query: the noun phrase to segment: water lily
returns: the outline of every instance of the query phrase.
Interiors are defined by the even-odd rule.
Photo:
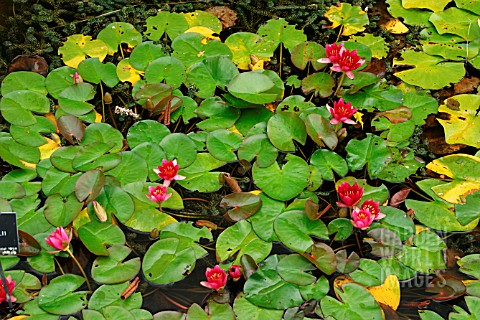
[[[71,233],[70,236],[69,236],[62,226],[56,228],[56,229],[49,237],[45,238],[46,243],[50,245],[52,247],[60,251],[66,251],[69,247],[72,235]]]
[[[350,79],[354,79],[354,75],[352,71],[357,69],[366,62],[357,54],[357,50],[353,50],[351,51],[344,47],[343,44],[338,45],[335,43],[331,45],[326,45],[326,50],[327,58],[318,59],[318,62],[325,63],[333,63],[331,70],[338,72],[342,72],[347,75]]]
[[[227,273],[217,265],[213,268],[207,268],[205,273],[207,280],[208,281],[204,281],[200,282],[201,285],[205,287],[219,291],[223,289],[227,281]]]
[[[167,187],[165,186],[157,185],[156,187],[150,186],[148,187],[149,193],[147,196],[149,199],[155,202],[163,202],[169,199],[172,195],[172,193],[167,194]]]
[[[355,182],[352,186],[348,182],[344,182],[338,186],[338,194],[339,196],[341,201],[337,202],[337,205],[341,207],[352,207],[356,205],[361,199],[363,195],[364,189],[359,187],[358,183]]]
[[[336,101],[334,102],[334,106],[333,108],[327,105],[327,108],[330,113],[333,117],[330,121],[331,124],[337,124],[342,122],[344,123],[351,124],[355,124],[355,121],[348,119],[352,116],[353,116],[358,109],[357,108],[353,108],[350,102],[345,103],[343,99],[341,97],[338,102]]]
[[[163,183],[165,187],[168,187],[173,180],[181,180],[185,179],[185,177],[181,175],[178,174],[179,167],[176,160],[168,161],[165,159],[162,160],[162,165],[157,167],[159,168],[158,169],[154,169],[154,172],[160,177],[158,178],[165,179]]]
[[[72,237],[73,233],[71,232],[69,236],[64,228],[61,226],[56,228],[56,229],[49,237],[45,238],[45,242],[49,245],[58,250],[50,253],[54,254],[60,251],[66,251],[71,257],[77,265],[86,281],[89,291],[93,292],[87,276],[81,264],[76,258],[73,253],[70,249],[70,244]]]
[[[379,220],[385,217],[385,214],[382,214],[380,211],[379,206],[379,202],[372,201],[374,200],[372,199],[368,199],[363,202],[360,208],[360,209],[364,210],[368,210],[373,216],[375,221],[376,220]]]
[[[362,230],[368,229],[371,224],[374,220],[374,215],[371,214],[369,210],[364,210],[357,207],[355,207],[351,214],[352,219],[351,221],[352,225]]]
[[[231,278],[235,281],[236,281],[242,277],[241,267],[237,265],[232,265],[229,270],[229,274]]]
[[[6,282],[11,302],[15,302],[17,300],[16,299],[12,294],[15,287],[16,281],[12,280],[11,274],[6,277]],[[8,301],[6,296],[6,292],[3,283],[4,282],[0,280],[0,304],[5,301]]]

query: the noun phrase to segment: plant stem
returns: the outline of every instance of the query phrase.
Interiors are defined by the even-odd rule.
[[[86,281],[88,288],[90,292],[93,292],[90,284],[86,274],[83,268],[79,262],[70,250],[69,248],[65,250],[70,254],[70,255],[74,261],[77,265]]]
[[[105,122],[105,110],[104,93],[103,86],[101,80],[99,84],[100,85],[101,95],[102,109],[102,113],[103,119],[102,117],[102,122]]]
[[[279,76],[281,79],[282,67],[283,51],[283,43],[280,43],[280,47],[279,60]]]
[[[345,73],[342,73],[342,75],[340,79],[337,87],[334,93],[334,96],[336,96],[341,87],[341,86],[343,83],[345,77]]]

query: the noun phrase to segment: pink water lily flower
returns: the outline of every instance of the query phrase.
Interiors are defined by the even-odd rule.
[[[49,237],[45,238],[46,243],[52,247],[58,250],[63,251],[67,250],[69,247],[72,236],[72,232],[69,236],[62,226],[56,228],[56,229]]]
[[[6,278],[6,282],[8,290],[10,297],[11,302],[15,302],[16,300],[16,298],[12,295],[15,287],[16,281],[11,279],[13,278],[9,274]],[[3,285],[3,281],[0,281],[0,304],[5,301],[8,301],[6,295],[6,293],[5,289]]]
[[[208,288],[218,291],[222,290],[226,284],[227,280],[228,277],[226,272],[217,265],[213,268],[207,268],[205,273],[207,280],[208,281],[204,281],[200,282],[201,285]]]
[[[349,118],[355,114],[355,113],[358,109],[357,108],[353,108],[350,102],[345,103],[343,99],[341,97],[338,102],[336,101],[334,102],[334,106],[333,108],[328,105],[326,106],[328,110],[333,117],[330,121],[331,124],[345,123],[350,124],[355,124],[356,122],[350,119]]]
[[[168,187],[173,180],[181,180],[185,179],[185,177],[181,175],[178,174],[179,167],[175,158],[173,161],[168,161],[165,159],[162,160],[162,165],[157,167],[159,168],[158,169],[154,169],[154,172],[160,177],[158,178],[164,179],[164,183],[163,181],[164,186]]]
[[[355,207],[351,214],[352,219],[351,221],[352,225],[359,229],[364,230],[368,229],[371,224],[374,220],[374,215],[371,214],[369,210],[364,210],[357,207]]]
[[[359,203],[363,195],[364,188],[360,188],[356,181],[352,186],[348,182],[344,182],[338,186],[338,194],[341,201],[336,203],[339,207],[352,207]]]
[[[379,202],[376,202],[371,199],[367,199],[369,200],[365,200],[361,206],[360,209],[364,210],[368,210],[373,216],[375,221],[376,220],[379,220],[385,217],[385,214],[382,214],[380,211],[379,206]]]
[[[344,72],[350,79],[354,79],[354,75],[352,71],[357,69],[366,62],[357,54],[357,50],[350,51],[343,46],[343,44],[338,45],[335,43],[331,45],[326,45],[326,50],[327,58],[322,58],[318,60],[318,62],[325,63],[333,63],[331,70],[338,72]]]
[[[229,269],[229,274],[231,278],[235,281],[236,281],[242,277],[241,267],[237,265],[232,265]]]
[[[157,185],[156,187],[150,186],[148,187],[149,195],[146,196],[151,200],[155,202],[163,202],[169,199],[172,195],[172,193],[167,194],[167,187],[165,186]]]

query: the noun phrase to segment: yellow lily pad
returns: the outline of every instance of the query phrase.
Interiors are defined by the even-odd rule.
[[[444,11],[443,10],[447,4],[451,2],[451,0],[402,0],[402,6],[406,9],[418,8],[431,10],[434,12]]]
[[[450,144],[466,144],[480,149],[480,137],[479,133],[480,123],[480,117],[478,114],[478,108],[480,104],[480,96],[472,94],[463,94],[459,95],[453,96],[445,100],[444,104],[439,107],[438,111],[446,113],[450,116],[448,120],[437,119],[444,128],[445,132],[446,142]]]
[[[59,48],[58,52],[62,55],[62,59],[66,65],[73,68],[77,68],[79,63],[84,60],[87,56],[95,58],[98,58],[101,63],[106,56],[108,52],[108,48],[106,44],[101,40],[92,40],[92,36],[87,36],[80,34],[76,34],[68,37],[66,42],[64,42],[63,46]]]
[[[369,24],[369,20],[366,12],[362,10],[359,6],[353,6],[347,3],[342,3],[338,6],[333,6],[325,13],[325,17],[330,20],[332,24],[331,28],[335,28],[341,25],[343,25],[342,35],[346,36],[355,34],[365,30],[365,25]]]
[[[213,35],[216,34],[214,31],[206,27],[200,26],[194,26],[185,31],[185,33],[191,32],[195,32],[201,34],[207,38],[209,39],[216,40],[221,42],[221,39],[217,36]]]
[[[120,81],[124,82],[128,81],[129,82],[133,85],[142,78],[139,76],[143,74],[143,72],[132,67],[129,61],[129,58],[125,58],[119,62],[116,69],[117,75]]]
[[[398,278],[396,275],[390,275],[386,277],[386,278],[383,284],[379,286],[368,287],[367,289],[377,302],[388,306],[394,310],[398,310],[397,309],[400,303],[401,294],[400,290],[400,286]]]

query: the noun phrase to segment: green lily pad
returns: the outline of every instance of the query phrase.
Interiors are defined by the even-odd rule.
[[[195,110],[196,114],[202,118],[206,118],[198,123],[197,126],[199,128],[206,131],[212,131],[217,129],[228,128],[232,127],[240,116],[240,110],[237,109],[226,104],[221,98],[217,97],[209,97],[202,101],[199,107]]]
[[[273,163],[271,166],[264,168],[260,168],[256,163],[253,167],[252,172],[255,184],[264,192],[269,196],[274,199],[286,201],[291,199],[299,194],[307,187],[309,181],[310,171],[308,165],[304,160],[294,155],[288,154],[286,158],[287,162],[281,169],[277,163]]]
[[[413,209],[415,212],[415,218],[426,226],[438,230],[442,230],[447,232],[460,231],[468,231],[475,227],[477,220],[464,226],[457,219],[454,212],[450,208],[450,207],[437,200],[430,202],[407,199],[405,203],[408,209]]]
[[[178,164],[180,168],[184,168],[190,166],[195,160],[197,156],[196,147],[195,143],[186,134],[182,133],[173,133],[163,138],[160,143],[160,147],[165,151],[166,155],[169,160],[177,159]]]
[[[179,281],[186,277],[191,271],[195,265],[196,258],[195,253],[191,246],[187,245],[175,238],[166,238],[157,241],[148,249],[144,257],[142,265],[142,270],[147,280],[157,284],[167,284]]]
[[[403,149],[401,153],[397,148],[391,148],[391,162],[388,163],[387,167],[378,174],[378,178],[386,181],[393,182],[402,182],[412,175],[421,167],[423,167],[423,164],[416,160],[413,150],[407,149]]]
[[[55,266],[54,255],[48,253],[52,248],[45,242],[45,238],[51,235],[51,232],[41,232],[34,235],[34,239],[39,243],[42,249],[39,254],[27,258],[28,264],[34,269],[39,272],[46,273],[55,272]],[[51,229],[51,224],[48,228]]]
[[[477,210],[480,205],[480,192],[475,192],[475,193],[467,195],[465,199],[465,204],[455,204],[455,211],[458,221],[463,225],[469,224],[480,217],[480,212]]]
[[[98,58],[89,58],[79,63],[78,68],[78,72],[83,79],[90,82],[97,84],[102,81],[110,88],[114,87],[119,81],[116,71],[116,67],[113,63],[109,62],[105,64],[101,63]]]
[[[232,257],[236,257],[233,264],[240,265],[240,260],[243,255],[248,255],[252,257],[254,261],[258,263],[267,257],[272,248],[272,243],[264,241],[257,236],[253,230],[251,224],[244,220],[242,220],[224,230],[217,239],[216,247],[218,258],[222,261],[226,260]]]
[[[155,181],[159,179],[158,175],[152,170],[156,169],[162,162],[162,160],[167,158],[165,153],[161,147],[157,144],[149,142],[145,142],[132,149],[132,151],[141,157],[146,161],[148,170],[148,177],[150,181]]]
[[[334,126],[330,123],[328,119],[320,115],[321,114],[312,113],[305,116],[304,120],[307,132],[311,139],[320,146],[324,146],[325,145],[329,148],[333,150],[337,146],[338,142],[338,137],[335,131]]]
[[[145,72],[145,78],[147,81],[147,83],[153,83],[166,81],[164,82],[169,85],[175,89],[179,87],[186,79],[186,69],[184,64],[178,58],[167,56],[157,58],[157,59],[153,61],[146,67]]]
[[[406,240],[410,237],[415,234],[415,226],[413,220],[402,210],[389,206],[381,206],[380,209],[381,212],[386,215],[381,221],[382,227],[390,230],[396,233],[402,241]]]
[[[121,296],[122,294],[127,288],[130,284],[128,281],[123,283],[117,284],[108,285],[110,284],[104,284],[94,291],[88,302],[88,309],[91,310],[101,311],[104,308],[110,306],[120,306],[128,310],[131,310],[141,308],[142,304],[142,296],[140,292],[134,293],[124,300]]]
[[[317,269],[306,259],[298,254],[290,254],[280,259],[277,265],[277,270],[282,279],[290,283],[300,286],[306,286],[315,282],[317,278],[306,271],[311,271]]]
[[[66,226],[72,222],[75,217],[81,210],[83,206],[83,203],[79,201],[74,194],[70,194],[65,200],[60,194],[54,194],[49,196],[45,202],[45,211],[44,209],[45,218],[54,226]]]
[[[234,63],[226,56],[212,56],[214,57],[209,57],[202,61],[194,64],[188,69],[188,83],[193,86],[199,91],[195,91],[195,95],[201,98],[206,98],[214,96],[216,88],[218,87],[225,90],[225,88],[235,76],[240,73]]]
[[[322,69],[327,65],[316,61],[321,58],[326,58],[325,49],[319,43],[309,41],[305,41],[296,45],[291,52],[291,58],[292,62],[295,66],[301,70],[304,70],[307,66],[309,62],[315,71]]]
[[[205,27],[210,29],[216,33],[220,33],[222,30],[222,24],[220,20],[216,16],[211,13],[205,11],[199,10],[194,10],[196,11],[185,13],[180,13],[186,20],[188,24],[189,28],[195,27],[196,26],[200,26]]]
[[[124,262],[123,261],[131,252],[130,248],[120,245],[115,245],[107,249],[109,255],[105,257],[97,257],[93,263],[92,269],[91,271],[93,279],[98,282],[105,284],[110,284],[119,283],[130,280],[140,271],[141,264],[139,256]]]
[[[398,235],[394,232],[388,229],[384,228],[378,228],[372,230],[367,233],[373,240],[366,241],[370,245],[372,249],[371,253],[375,255],[380,257],[387,258],[393,256],[402,250],[402,241]]]
[[[233,305],[233,309],[238,320],[239,319],[244,319],[261,320],[265,319],[274,320],[281,320],[283,315],[284,310],[278,310],[267,308],[260,307],[250,302],[245,298],[245,295],[242,291],[235,299]]]
[[[273,55],[276,46],[269,42],[268,42],[258,34],[247,32],[237,32],[232,34],[225,40],[225,44],[229,47],[233,55],[232,60],[240,70],[249,70],[249,66],[252,62],[251,57],[252,55],[259,59],[268,61]]]
[[[285,207],[284,202],[272,199],[263,193],[260,193],[259,196],[262,202],[260,209],[252,216],[248,220],[252,225],[254,231],[262,240],[270,242],[274,241],[278,241],[278,237],[276,235],[274,231],[274,222],[277,217],[281,214]]]
[[[190,306],[189,310],[187,312],[187,319],[192,320],[234,320],[235,316],[231,306],[227,303],[217,303],[213,300],[209,302],[205,312],[197,303]]]
[[[416,272],[412,269],[406,266],[402,263],[398,261],[395,257],[391,257],[393,258],[383,258],[379,260],[378,259],[378,264],[384,269],[387,276],[392,275],[392,274],[397,276],[400,280],[408,280],[412,278],[416,275]]]
[[[379,36],[375,36],[371,34],[368,33],[362,36],[352,36],[350,40],[368,46],[372,53],[372,57],[376,58],[381,59],[386,57],[388,53],[388,47],[386,42],[384,38]]]
[[[52,279],[49,284],[42,288],[39,294],[38,304],[40,308],[52,314],[61,315],[66,315],[78,312],[86,307],[87,303],[87,291],[75,291],[84,283],[85,279],[80,276],[72,274],[65,274]]]
[[[72,85],[63,90],[59,95],[58,101],[60,108],[65,112],[77,116],[85,115],[86,114],[94,109],[94,105],[85,102],[94,98],[95,92],[92,85],[84,82]]]
[[[194,163],[184,169],[179,170],[180,175],[186,176],[186,179],[178,181],[176,182],[182,186],[192,191],[198,190],[200,192],[213,192],[223,187],[219,180],[219,172],[209,172],[212,170],[225,165],[225,162],[216,159],[208,153],[198,153]]]
[[[52,133],[56,131],[55,124],[50,120],[45,117],[39,116],[35,116],[36,123],[32,125],[26,127],[22,127],[12,124],[10,126],[10,133],[13,139],[19,143],[27,146],[34,147],[38,147],[47,143],[46,138],[40,133]]]
[[[17,90],[6,94],[0,99],[0,110],[4,119],[10,123],[23,127],[36,124],[36,119],[32,113],[33,112],[45,114],[50,111],[50,104],[48,98],[44,95],[35,91],[23,90]]]
[[[103,42],[107,45],[108,49],[108,54],[112,55],[119,50],[120,44],[125,43],[131,48],[135,47],[137,45],[142,42],[142,35],[136,30],[134,26],[129,23],[123,22],[114,22],[109,24],[100,31],[97,36],[97,39],[103,40]]]
[[[215,56],[224,56],[231,59],[232,54],[227,45],[214,39],[209,39],[198,33],[192,32],[188,33],[184,33],[176,37],[173,41],[171,45],[174,51],[171,56],[182,61],[185,65],[188,68],[196,62],[200,62],[207,58]]]
[[[268,120],[267,127],[267,134],[272,144],[278,149],[282,151],[295,151],[295,145],[292,140],[295,140],[301,144],[304,145],[306,141],[307,133],[304,121],[295,113],[289,112],[281,112],[274,115]]]
[[[146,41],[137,45],[132,51],[130,55],[130,63],[136,70],[144,71],[149,64],[156,59],[168,55],[164,51],[162,46],[159,44],[154,44],[153,41]]]
[[[110,125],[106,123],[93,123],[86,128],[84,134],[83,138],[80,145],[85,146],[94,143],[96,144],[100,142],[111,144],[113,146],[108,151],[112,153],[119,152],[123,147],[123,137],[121,133]]]
[[[386,2],[389,6],[387,9],[390,14],[396,18],[402,17],[404,23],[410,25],[417,25],[425,27],[429,25],[429,18],[432,13],[424,10],[412,8],[407,9],[402,6],[402,0],[387,0]]]
[[[347,145],[346,149],[348,153],[347,156],[347,161],[349,168],[353,171],[361,169],[367,163],[367,169],[370,177],[376,177],[387,165],[390,160],[390,152],[386,145],[385,141],[379,137],[368,132],[366,139],[360,140],[352,139]]]
[[[270,70],[258,70],[256,71],[246,72],[239,74],[232,79],[228,86],[229,93],[238,98],[254,104],[263,104],[272,102],[282,97],[284,88],[283,83],[276,73]]]
[[[335,292],[339,297],[339,301],[330,296],[325,296],[320,302],[321,313],[323,317],[331,317],[335,319],[346,319],[359,320],[364,319],[379,320],[383,319],[382,310],[373,296],[361,285],[353,283],[348,283],[339,288],[335,288]]]
[[[311,248],[309,253],[303,254],[306,258],[325,274],[329,275],[335,272],[337,268],[336,256],[333,250],[330,246],[322,242],[318,242],[313,244]]]
[[[40,159],[40,152],[38,148],[30,147],[21,144],[17,142],[7,134],[0,137],[0,157],[5,161],[17,167],[21,168],[25,168],[24,162],[33,163],[38,163]]]
[[[228,130],[224,129],[218,129],[211,132],[207,135],[206,143],[207,149],[210,153],[213,156],[219,160],[227,162],[232,162],[238,159],[234,151],[236,151],[242,142],[242,136]]]
[[[32,300],[33,297],[31,296],[29,291],[40,290],[41,286],[39,279],[33,275],[22,270],[13,270],[6,272],[6,276],[10,275],[15,282],[16,282],[14,290],[12,294],[16,299],[16,303],[23,303]]]
[[[184,32],[189,28],[188,23],[182,15],[178,13],[172,13],[168,11],[160,11],[154,16],[146,18],[146,27],[147,29],[144,34],[149,40],[157,41],[166,33],[169,37],[172,40]]]
[[[400,89],[397,88],[382,81],[372,86],[368,86],[353,94],[344,95],[343,97],[346,102],[351,102],[353,107],[360,109],[360,110],[365,109],[368,111],[373,111],[376,109],[380,111],[384,111],[398,108],[403,103],[403,94]]]
[[[347,256],[347,252],[344,248],[336,253],[337,269],[338,272],[345,273],[350,273],[356,270],[358,267],[360,263],[360,258],[358,254],[354,251],[353,251]]]
[[[457,263],[460,267],[460,271],[464,273],[472,276],[478,278],[480,278],[480,267],[479,269],[480,263],[480,254],[470,254],[463,257],[459,260],[458,259]]]
[[[153,120],[143,120],[138,122],[137,122],[129,128],[127,136],[127,141],[131,149],[135,148],[135,147],[144,142],[160,143],[164,137],[170,134],[170,130],[163,124]]]
[[[318,169],[323,179],[331,181],[334,180],[334,175],[333,170],[342,177],[348,173],[348,166],[345,160],[340,156],[336,153],[332,151],[324,149],[319,149],[313,153],[310,159],[310,165]]]
[[[401,59],[394,59],[393,63],[396,65],[406,65],[413,66],[415,68],[397,72],[393,74],[408,84],[421,87],[424,89],[440,89],[451,84],[459,81],[465,76],[465,70],[462,63],[450,62],[444,62],[443,58],[429,55],[423,52],[419,52],[408,50],[402,53]]]
[[[91,221],[84,225],[78,229],[78,234],[82,242],[89,251],[96,255],[103,256],[109,256],[108,246],[121,245],[125,244],[125,236],[120,228],[114,224],[98,222],[99,221]]]
[[[304,300],[300,292],[299,287],[291,283],[284,281],[280,276],[277,270],[277,266],[282,256],[272,255],[265,260],[253,274],[249,277],[244,286],[245,297],[250,302],[260,307],[264,307],[274,309],[284,309],[300,305],[304,302]]]
[[[144,200],[140,200],[136,197],[132,197],[134,205],[134,212],[131,216],[130,219],[125,222],[126,226],[138,231],[145,232],[150,232],[154,229],[160,230],[167,225],[176,222],[177,220],[171,216],[164,212],[158,210],[158,208],[153,207],[152,204],[145,202],[145,200],[149,200],[145,196],[148,192],[142,192]],[[176,202],[176,197],[181,199],[177,192],[177,196],[173,199],[173,196],[162,205],[167,206],[166,202],[171,200]],[[173,193],[173,190],[168,189],[167,193]],[[145,189],[149,185],[145,184]],[[136,185],[135,183],[132,185]]]
[[[105,177],[102,170],[95,169],[95,170],[88,171],[82,174],[77,180],[75,184],[75,194],[78,200],[82,202],[89,202],[95,199],[100,192],[104,185],[105,181]]]
[[[97,58],[102,62],[106,56],[108,52],[108,47],[103,41],[99,39],[93,41],[91,36],[87,36],[80,34],[75,34],[70,36],[69,36],[62,46],[58,49],[58,53],[62,55],[62,59],[64,63],[68,66],[73,68],[77,68],[79,63],[84,60],[87,56]]]
[[[335,85],[335,81],[332,76],[327,73],[321,72],[317,72],[309,75],[302,80],[302,90],[305,95],[307,95],[313,91],[314,96],[319,96],[324,98],[333,95],[333,89]]]
[[[328,230],[324,223],[320,220],[313,220],[308,219],[304,211],[298,210],[290,210],[279,215],[274,222],[274,229],[277,236],[284,245],[293,250],[300,253],[309,252],[314,242],[310,236],[314,236],[319,238],[328,239]]]
[[[129,194],[119,187],[106,185],[103,189],[101,193],[97,196],[96,201],[100,203],[111,218],[112,213],[120,222],[125,223],[130,218],[134,211],[134,203]]]
[[[121,163],[111,170],[105,173],[106,175],[115,177],[119,180],[122,185],[134,182],[141,181],[145,181],[148,174],[147,170],[147,166],[145,160],[132,151],[125,151],[119,153],[122,157]]]
[[[264,25],[260,26],[257,32],[266,41],[272,43],[272,45],[275,49],[279,44],[283,44],[291,53],[295,46],[307,40],[307,36],[305,34],[303,30],[299,30],[295,29],[295,25],[290,25],[285,19],[281,18],[279,19],[271,19],[267,21]]]
[[[45,95],[48,93],[45,84],[45,78],[41,75],[39,73],[26,71],[17,71],[8,74],[3,80],[0,93],[4,96],[9,93],[14,91],[23,90],[27,90],[36,92]]]
[[[333,220],[328,224],[328,231],[330,235],[335,234],[334,239],[337,240],[344,240],[348,238],[353,232],[353,226],[350,220],[345,218],[337,218]]]
[[[271,166],[276,160],[278,155],[278,151],[272,144],[268,138],[267,134],[256,134],[247,137],[244,139],[238,148],[238,159],[243,160],[252,161],[256,156],[256,163],[259,167],[263,168]]]
[[[470,11],[477,14],[478,15],[480,15],[480,3],[466,0],[455,0],[455,3],[457,7],[458,8]]]
[[[421,8],[428,9],[434,12],[436,12],[443,11],[444,7],[451,1],[447,0],[424,0],[420,1],[412,0],[402,0],[402,4],[405,9],[417,8]]]
[[[429,20],[436,28],[439,34],[443,34],[445,33],[458,35],[467,41],[472,41],[478,39],[480,36],[480,27],[478,24],[478,15],[455,7],[451,7],[443,11],[434,13],[430,16]]]
[[[177,239],[181,242],[186,246],[191,246],[195,253],[195,257],[199,259],[207,255],[208,253],[202,246],[198,244],[202,238],[213,242],[213,237],[211,232],[208,228],[204,227],[200,228],[193,226],[193,223],[183,222],[175,222],[177,223],[172,223],[164,227],[161,231],[160,235],[160,239],[173,238]]]
[[[77,70],[68,66],[64,66],[53,70],[48,74],[45,80],[45,84],[48,91],[50,95],[57,99],[60,93],[69,86],[73,85],[73,76]]]

